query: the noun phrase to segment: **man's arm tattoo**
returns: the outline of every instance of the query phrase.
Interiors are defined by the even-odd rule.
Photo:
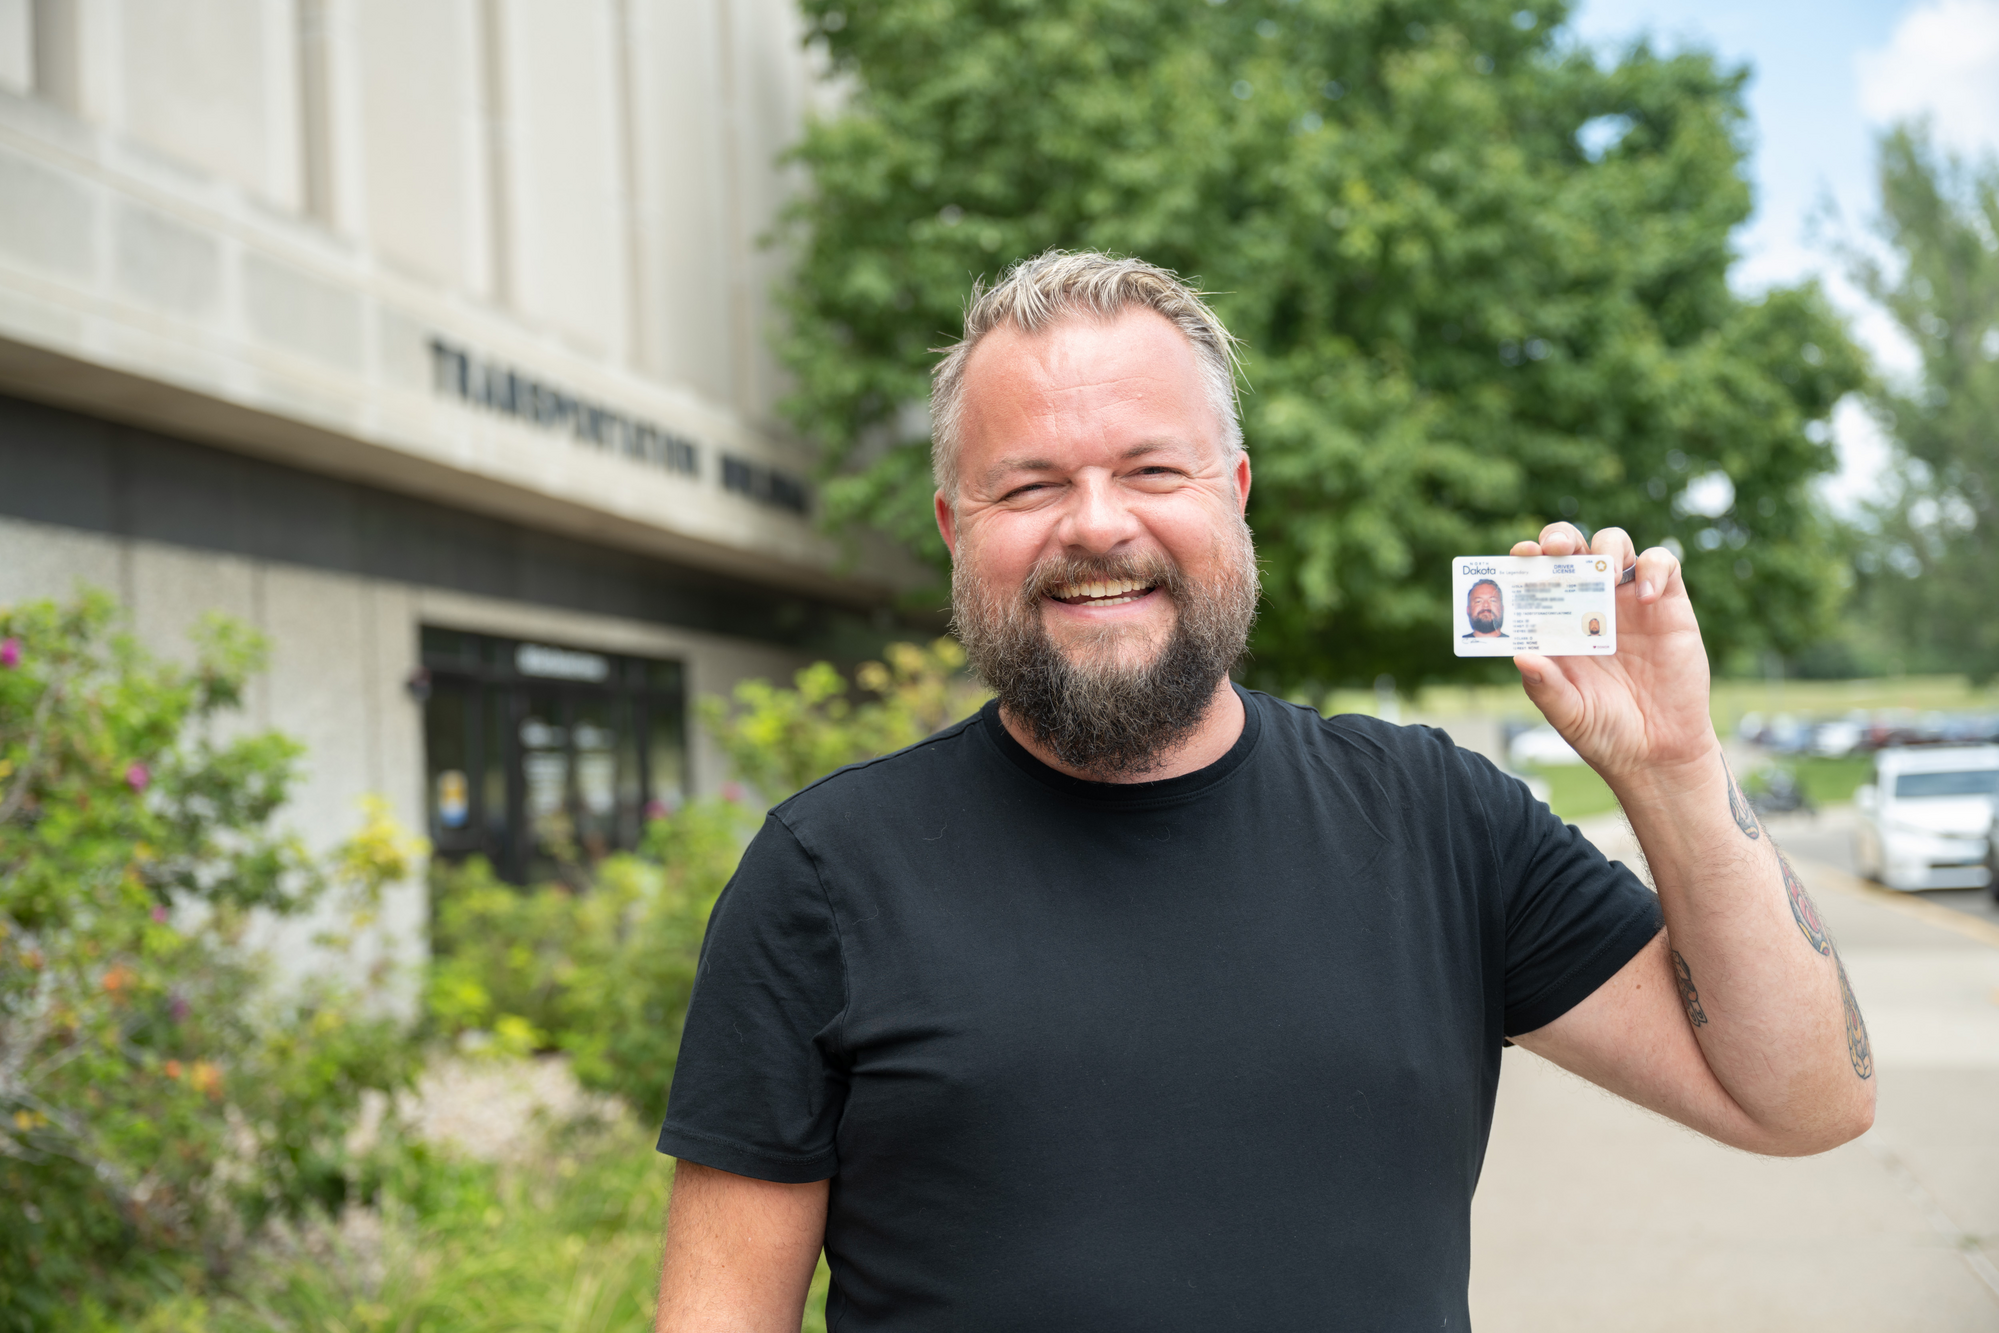
[[[1747,837],[1753,840],[1760,839],[1760,830],[1755,813],[1733,777],[1732,771],[1723,759],[1731,814],[1738,826]]]
[[[1841,962],[1834,954],[1842,998],[1845,1030],[1850,1059],[1856,1076],[1864,1080],[1870,1078],[1873,1072],[1871,1046],[1865,1024]]]
[[[1833,948],[1829,934],[1815,905],[1783,854],[1779,850],[1777,854],[1787,896],[1794,919],[1809,944],[1822,955],[1833,956]]]
[[[1670,954],[1680,995],[1691,1025],[1695,1027],[1707,1025],[1708,1019],[1700,1003],[1698,991],[1692,981],[1690,969],[1682,954],[1673,949]]]

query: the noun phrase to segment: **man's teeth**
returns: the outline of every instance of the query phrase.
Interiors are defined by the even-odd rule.
[[[1150,585],[1132,579],[1114,579],[1116,580],[1078,582],[1062,585],[1055,590],[1054,595],[1058,600],[1069,601],[1087,598],[1094,603],[1115,605],[1134,600],[1136,595],[1149,591]]]

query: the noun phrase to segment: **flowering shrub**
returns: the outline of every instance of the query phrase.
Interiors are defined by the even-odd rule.
[[[903,748],[974,711],[985,697],[962,672],[965,651],[952,639],[942,637],[926,647],[902,642],[888,645],[885,662],[866,662],[857,670],[855,682],[865,694],[855,699],[847,682],[830,663],[819,662],[796,673],[792,690],[758,679],[741,682],[734,691],[734,709],[718,697],[699,700],[700,718],[723,748],[737,774],[773,802],[780,801],[838,767]]]
[[[244,938],[253,909],[293,915],[334,890],[349,896],[361,921],[384,884],[408,874],[413,848],[377,806],[362,834],[323,871],[271,823],[288,793],[300,747],[274,732],[221,739],[216,723],[238,705],[263,648],[250,632],[220,617],[201,623],[191,668],[156,661],[118,630],[115,604],[99,593],[66,605],[43,602],[0,610],[0,1330],[111,1323],[163,1290],[198,1291],[216,1283],[267,1215],[340,1205],[364,1178],[343,1140],[364,1089],[398,1087],[410,1070],[398,1027],[327,983],[308,983],[278,999]]]
[[[749,817],[738,804],[709,798],[651,822],[640,853],[611,856],[598,864],[587,892],[552,883],[526,892],[498,881],[482,858],[434,873],[437,898],[429,1004],[433,1019],[449,1034],[477,1033],[504,1054],[560,1048],[570,1054],[575,1075],[587,1087],[620,1095],[645,1118],[662,1114],[707,916],[740,857]]]

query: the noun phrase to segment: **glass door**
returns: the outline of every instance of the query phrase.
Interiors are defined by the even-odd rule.
[[[519,884],[571,877],[612,852],[637,847],[646,821],[679,806],[688,784],[682,666],[676,662],[592,653],[576,649],[428,628],[423,631],[424,662],[430,677],[425,709],[427,812],[433,844],[439,857],[486,855],[502,877]]]

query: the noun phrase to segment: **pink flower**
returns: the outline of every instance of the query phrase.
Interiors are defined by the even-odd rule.
[[[720,795],[726,801],[733,803],[740,803],[745,796],[744,788],[736,782],[725,782],[720,789]]]
[[[163,904],[156,904],[151,910],[151,919],[157,924],[165,924],[169,917],[168,909]]]
[[[143,792],[150,783],[150,774],[148,769],[143,763],[135,762],[128,766],[124,776],[127,784],[136,792]]]
[[[10,637],[0,642],[0,665],[10,669],[16,667],[21,659],[21,646],[18,638]]]

